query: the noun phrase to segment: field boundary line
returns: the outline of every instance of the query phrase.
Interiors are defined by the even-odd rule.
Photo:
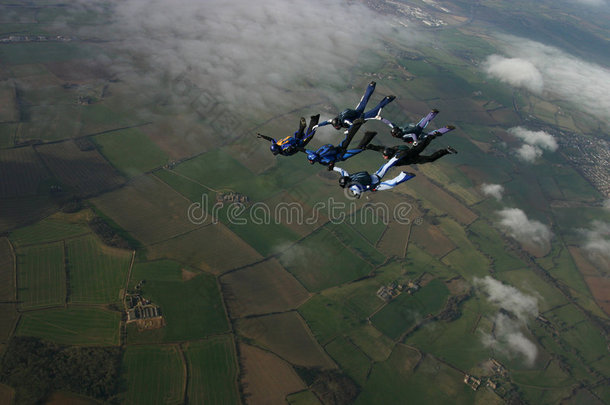
[[[183,366],[183,377],[182,392],[183,404],[188,404],[188,382],[190,375],[190,369],[187,356],[183,347],[184,343],[180,343],[175,346],[181,357]]]
[[[11,253],[13,260],[13,273],[14,301],[16,302],[18,301],[18,297],[17,295],[18,291],[17,282],[17,258],[16,251],[12,243],[8,237],[5,238],[8,243]]]

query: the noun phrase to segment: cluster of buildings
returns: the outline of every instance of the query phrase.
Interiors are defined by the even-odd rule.
[[[610,146],[606,140],[600,138],[584,136],[570,136],[566,135],[559,138],[559,144],[561,149],[565,148],[570,151],[564,155],[583,175],[589,181],[603,194],[607,197],[610,197]]]
[[[370,0],[366,2],[369,7],[379,12],[405,18],[412,21],[417,21],[428,27],[438,27],[446,25],[448,24],[441,19],[434,16],[418,7],[415,7],[398,1],[390,0],[381,1],[377,0]],[[449,13],[449,10],[429,0],[425,1],[428,5],[442,12]],[[406,27],[407,25],[398,20],[398,22]]]
[[[412,294],[420,288],[419,284],[410,280],[406,283],[399,283],[395,281],[385,286],[382,286],[378,289],[377,294],[378,297],[386,302],[391,300],[399,295],[404,292],[407,292],[408,294]]]
[[[125,295],[124,304],[127,318],[126,323],[128,324],[134,322],[137,324],[140,329],[155,329],[163,326],[164,324],[161,308],[138,293],[129,293]],[[136,290],[140,290],[143,281],[140,281],[136,287]]]
[[[495,391],[498,389],[498,384],[489,377],[478,378],[468,374],[464,374],[464,383],[469,386],[472,390],[477,391],[482,384],[490,388]],[[493,376],[503,377],[507,377],[508,374],[507,371],[501,363],[493,358],[489,360],[489,364],[490,370]]]
[[[220,192],[216,194],[216,202],[221,204],[226,203],[236,203],[247,204],[250,202],[249,198],[245,195],[235,192],[230,191],[226,193]]]

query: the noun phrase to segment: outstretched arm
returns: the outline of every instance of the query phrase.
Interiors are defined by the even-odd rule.
[[[257,137],[260,138],[264,139],[273,143],[274,143],[277,141],[273,138],[269,137],[259,133],[258,132]]]
[[[399,175],[392,179],[387,181],[381,182],[375,189],[375,191],[380,191],[390,189],[401,183],[406,181],[416,176],[412,173],[402,172]]]
[[[348,177],[349,177],[349,173],[343,169],[335,166],[334,168],[333,166],[333,171],[334,171],[338,172],[341,176]]]

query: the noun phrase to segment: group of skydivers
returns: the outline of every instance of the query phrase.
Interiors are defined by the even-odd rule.
[[[270,149],[274,155],[290,156],[303,151],[311,164],[319,163],[340,174],[339,184],[343,188],[348,188],[351,194],[359,198],[365,191],[379,191],[389,189],[412,178],[415,174],[402,171],[399,175],[390,180],[381,181],[391,167],[432,162],[448,154],[457,154],[456,150],[451,147],[439,150],[428,156],[420,155],[433,139],[456,128],[451,125],[425,133],[423,131],[439,111],[434,109],[416,124],[411,124],[402,128],[386,119],[381,117],[381,110],[396,98],[392,95],[384,97],[375,108],[365,112],[364,110],[377,84],[373,81],[368,86],[363,96],[355,109],[346,109],[333,119],[319,123],[320,114],[312,116],[307,127],[305,118],[301,117],[298,130],[292,135],[279,140],[260,134],[256,135],[271,142]],[[370,144],[377,132],[367,131],[356,149],[347,148],[358,130],[367,120],[379,120],[391,127],[391,135],[402,140],[411,146],[404,144],[388,147]],[[334,165],[337,161],[344,161],[367,149],[380,152],[387,161],[373,174],[363,171],[352,174]],[[315,134],[317,128],[331,124],[337,130],[345,129],[346,137],[338,146],[327,144],[314,151],[305,148]]]

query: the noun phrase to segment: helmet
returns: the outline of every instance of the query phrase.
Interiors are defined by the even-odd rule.
[[[315,162],[319,160],[319,156],[315,153],[313,152],[309,152],[308,150],[307,158],[310,164],[314,164]]]
[[[270,146],[270,148],[271,152],[275,155],[279,154],[281,150],[280,146],[275,143],[272,143]]]
[[[395,153],[394,149],[388,147],[383,150],[383,154],[384,158],[389,159],[393,157]]]
[[[349,190],[352,195],[357,198],[361,198],[360,197],[363,191],[362,187],[356,184],[349,186]]]
[[[391,135],[394,137],[401,137],[403,135],[402,131],[399,127],[395,126],[396,127],[393,127],[391,131]]]
[[[349,182],[350,180],[351,179],[347,176],[343,176],[339,178],[339,185],[343,188],[345,188]]]
[[[342,124],[340,119],[338,118],[340,117],[334,117],[331,122],[332,126],[336,129],[340,129],[342,128]]]

